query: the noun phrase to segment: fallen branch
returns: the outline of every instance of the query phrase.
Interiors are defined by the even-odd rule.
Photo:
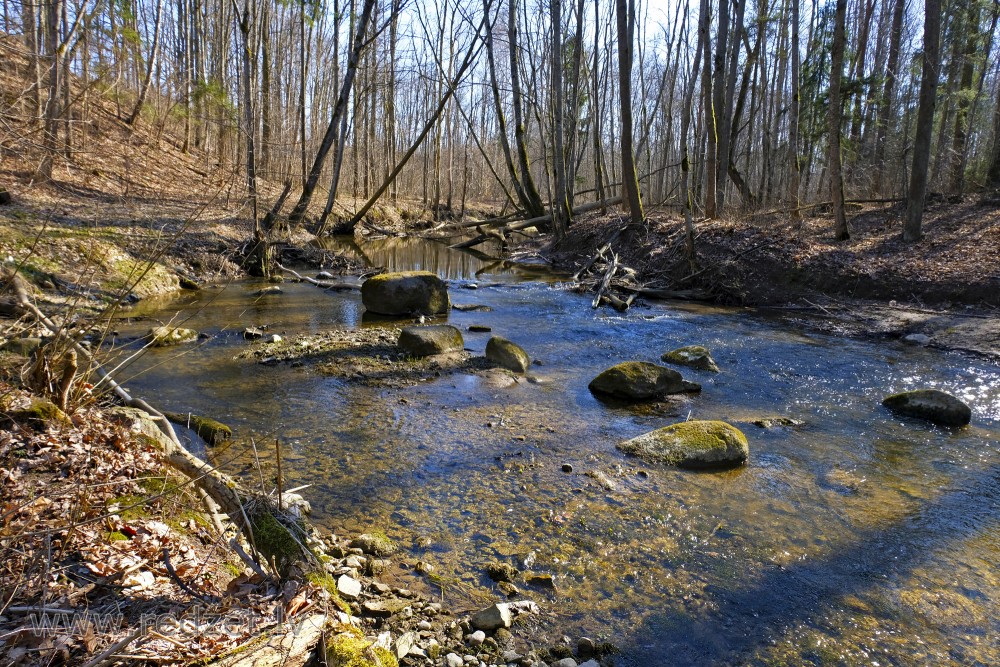
[[[592,308],[597,309],[601,302],[601,298],[607,290],[611,280],[617,270],[619,265],[618,260],[618,256],[613,252],[611,252],[612,261],[610,262],[603,278],[598,288],[597,293],[592,303]]]
[[[286,267],[277,262],[277,267],[281,270],[300,280],[326,289],[341,290],[360,290],[360,285],[344,282],[344,283],[324,281],[320,281],[300,274],[293,270]]]

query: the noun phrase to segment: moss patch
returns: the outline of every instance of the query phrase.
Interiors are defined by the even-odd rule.
[[[49,426],[72,426],[72,421],[61,409],[52,402],[46,399],[35,399],[28,408],[14,412],[10,415],[15,421],[24,422],[38,430],[43,430]]]
[[[215,445],[232,437],[232,431],[230,427],[218,421],[211,418],[188,413],[180,413],[166,412],[165,415],[170,421],[194,430],[208,445]]]
[[[398,667],[398,662],[391,652],[381,647],[375,646],[364,639],[351,634],[342,634],[333,637],[327,646],[327,661],[330,667]]]

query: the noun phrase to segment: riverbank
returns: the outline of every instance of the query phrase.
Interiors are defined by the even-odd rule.
[[[960,202],[931,201],[925,220],[925,239],[918,244],[904,244],[900,238],[900,204],[855,211],[850,218],[855,235],[847,242],[834,242],[830,215],[812,212],[800,224],[781,214],[696,223],[696,259],[693,267],[686,256],[683,219],[652,212],[646,226],[624,239],[625,220],[617,215],[592,214],[577,219],[564,240],[551,246],[548,255],[556,268],[573,273],[593,257],[600,247],[609,241],[621,264],[636,270],[635,282],[654,291],[690,292],[719,304],[746,306],[769,310],[798,324],[840,335],[907,338],[915,344],[962,350],[1000,359],[1000,209],[995,202],[970,198]]]

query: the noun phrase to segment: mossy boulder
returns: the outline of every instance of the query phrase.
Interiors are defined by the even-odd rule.
[[[9,340],[2,345],[2,349],[26,357],[28,357],[43,344],[43,339],[36,337],[25,337],[21,338],[14,338]]]
[[[182,344],[195,341],[198,337],[198,332],[191,329],[177,327],[163,326],[151,328],[146,337],[154,347],[164,347]]]
[[[72,421],[66,413],[51,401],[44,399],[35,399],[28,408],[14,411],[9,415],[14,421],[26,424],[37,430],[43,430],[50,426],[72,426]]]
[[[678,348],[662,355],[661,360],[668,363],[690,367],[695,369],[716,372],[720,370],[707,348],[699,345],[692,345]]]
[[[165,412],[164,414],[170,421],[193,430],[209,445],[217,444],[232,437],[232,431],[230,427],[220,422],[210,418],[189,413],[179,413]]]
[[[593,393],[628,400],[646,400],[655,399],[670,394],[690,392],[698,392],[702,389],[699,384],[686,381],[677,371],[651,363],[631,361],[618,364],[605,370],[590,382],[589,387]]]
[[[661,463],[685,468],[704,469],[734,467],[745,463],[749,455],[748,443],[744,434],[734,426],[720,421],[693,420],[668,426],[620,443],[616,446],[621,451],[650,463]]]
[[[326,664],[332,667],[398,667],[398,662],[395,655],[389,650],[381,646],[375,645],[363,638],[351,633],[344,633],[333,637],[326,646]]]
[[[939,425],[950,426],[964,426],[970,423],[972,414],[969,406],[955,396],[936,389],[922,389],[890,395],[883,400],[883,405],[896,414],[923,419]]]
[[[430,315],[447,313],[450,307],[450,301],[446,284],[434,273],[423,271],[397,272],[376,275],[366,280],[361,287],[362,302],[367,310],[374,313],[393,316],[419,314]]]
[[[530,357],[520,346],[500,336],[494,336],[488,341],[485,352],[487,360],[503,368],[519,373],[527,372],[531,362]]]
[[[377,532],[372,532],[359,535],[350,542],[351,548],[359,548],[366,554],[378,557],[385,557],[394,554],[398,549],[395,543],[385,535]]]
[[[431,325],[427,326],[416,326],[403,328],[397,342],[400,349],[412,356],[421,357],[463,350],[464,346],[464,340],[459,329],[449,325]]]

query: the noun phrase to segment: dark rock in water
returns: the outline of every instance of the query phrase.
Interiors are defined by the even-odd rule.
[[[969,406],[955,396],[936,389],[923,389],[891,395],[883,400],[883,405],[896,414],[924,419],[936,424],[947,426],[963,426],[970,423],[972,414]]]
[[[222,423],[210,418],[188,413],[179,413],[165,412],[164,414],[170,421],[193,430],[210,446],[231,438],[232,434],[231,428]]]
[[[494,336],[487,343],[485,354],[487,359],[500,367],[519,373],[525,373],[530,366],[530,358],[522,348],[514,343],[499,336]]]
[[[201,289],[201,286],[195,281],[189,278],[180,275],[179,280],[179,285],[181,289],[185,290],[196,291]]]
[[[668,426],[620,443],[616,446],[621,451],[651,463],[661,463],[688,468],[723,468],[741,465],[747,460],[749,453],[746,437],[740,430],[724,422],[693,420]]]
[[[483,325],[470,325],[467,331],[480,333],[491,332],[492,328],[489,326]]]
[[[461,333],[456,327],[448,325],[430,325],[428,326],[416,326],[403,328],[397,342],[400,349],[413,356],[421,357],[463,350],[464,346],[464,341]]]
[[[486,571],[491,580],[498,582],[513,582],[519,574],[518,569],[509,564],[493,561],[486,565]]]
[[[600,373],[589,385],[591,392],[629,400],[646,400],[658,398],[668,394],[691,392],[700,392],[701,385],[687,381],[676,371],[649,362],[622,362]]]
[[[252,293],[252,296],[259,297],[271,295],[275,295],[283,293],[283,291],[278,285],[273,285],[268,287],[260,289]]]
[[[527,575],[525,578],[526,583],[532,586],[553,590],[556,588],[554,579],[551,574],[546,573],[544,574],[537,574]]]
[[[712,372],[719,372],[719,368],[712,357],[708,349],[699,345],[692,345],[675,349],[662,355],[661,360],[666,362]]]
[[[907,345],[925,347],[929,345],[933,340],[925,334],[917,333],[913,333],[907,335],[902,338],[902,342]]]
[[[259,327],[247,327],[243,332],[244,339],[249,340],[256,340],[264,337],[265,333],[264,329]]]
[[[804,425],[805,422],[796,419],[784,417],[763,417],[751,421],[752,424],[761,428],[770,429],[781,427],[796,427]]]
[[[493,309],[489,306],[481,304],[455,304],[451,307],[455,310],[462,312],[491,312]]]
[[[435,274],[428,272],[396,272],[377,275],[366,280],[361,287],[362,302],[367,310],[381,315],[406,315],[418,313],[428,315],[447,313],[450,307],[450,301],[446,284]]]

